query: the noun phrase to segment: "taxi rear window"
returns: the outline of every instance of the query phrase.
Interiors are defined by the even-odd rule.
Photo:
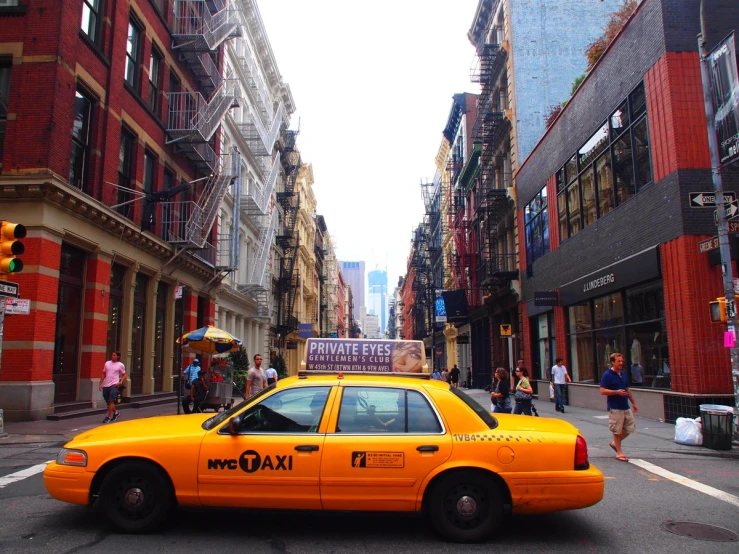
[[[480,418],[490,429],[494,429],[497,427],[498,423],[496,419],[476,401],[464,393],[460,391],[455,387],[450,387],[450,391],[460,399],[477,414]]]

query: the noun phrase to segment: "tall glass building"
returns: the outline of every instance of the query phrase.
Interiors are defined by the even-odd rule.
[[[353,262],[341,261],[341,268],[345,283],[351,287],[353,298],[353,304],[352,308],[355,319],[359,319],[362,308],[366,308],[365,299],[365,262],[361,261],[351,261]]]
[[[387,280],[387,272],[383,270],[375,270],[368,273],[368,313],[378,316],[381,329],[383,336],[386,330],[388,313]]]

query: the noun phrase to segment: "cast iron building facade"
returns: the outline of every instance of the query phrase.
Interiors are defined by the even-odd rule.
[[[702,252],[697,243],[716,234],[712,210],[690,207],[689,192],[713,191],[696,35],[700,32],[699,0],[644,0],[515,176],[519,203],[518,218],[522,249],[524,359],[536,377],[546,378],[554,357],[563,357],[576,383],[569,388],[571,403],[603,405],[596,388],[584,385],[598,383],[612,352],[623,353],[628,367],[637,362],[644,370],[643,387],[660,393],[636,391],[640,414],[669,422],[682,415],[695,417],[700,403],[729,403],[733,392],[728,349],[723,347],[724,326],[710,323],[708,302],[722,295],[722,281],[717,252]],[[735,28],[739,18],[739,6],[734,0],[707,1],[706,22],[709,51]],[[724,190],[739,191],[739,171],[736,166],[723,169]],[[558,292],[558,306],[536,305],[536,292]]]

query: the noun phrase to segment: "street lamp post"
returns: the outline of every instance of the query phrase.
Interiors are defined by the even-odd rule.
[[[737,318],[733,277],[730,249],[728,239],[728,221],[724,202],[721,172],[721,165],[715,128],[708,63],[706,52],[706,38],[704,14],[704,1],[700,1],[700,33],[698,37],[698,45],[707,127],[713,185],[715,194],[718,224],[718,237],[724,293],[726,301],[726,310],[728,331],[736,335]],[[731,365],[735,408],[739,413],[739,348],[736,347],[736,338],[730,350]],[[734,436],[739,439],[739,416],[735,421]]]

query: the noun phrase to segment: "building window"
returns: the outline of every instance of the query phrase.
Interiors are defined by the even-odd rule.
[[[96,42],[98,38],[98,27],[100,7],[100,0],[83,0],[82,6],[81,29],[93,42]]]
[[[567,162],[557,173],[558,203],[557,201],[560,241],[573,236],[581,229],[590,225],[636,194],[641,188],[651,183],[652,179],[645,91],[642,82],[612,114],[609,118]]]
[[[131,193],[133,172],[132,168],[133,162],[133,150],[135,142],[135,137],[125,129],[122,128],[119,152],[118,179],[117,210],[119,213],[131,219],[133,214],[133,205],[129,202],[134,198]]]
[[[549,233],[549,218],[548,213],[547,190],[545,185],[541,190],[524,208],[524,217],[526,245],[527,266],[531,266],[534,262],[548,252],[550,248]]]
[[[172,202],[162,202],[162,228],[161,235],[164,240],[169,240],[169,235],[168,231],[172,216]],[[175,175],[170,170],[165,168],[163,179],[163,192],[169,191],[172,188],[175,181]]]
[[[143,185],[144,191],[147,196],[144,205],[142,214],[141,229],[150,231],[155,229],[156,204],[148,200],[150,196],[155,190],[155,177],[157,161],[153,154],[145,150],[144,161],[144,176]]]
[[[2,160],[4,148],[3,148],[5,137],[9,100],[12,63],[11,59],[0,60],[0,164],[2,164]]]
[[[671,388],[671,378],[668,345],[665,329],[663,288],[661,282],[653,282],[596,298],[568,308],[568,343],[570,348],[571,372],[574,381],[598,383],[603,374],[610,366],[610,355],[617,352],[625,357],[624,367],[631,373],[631,368],[638,365],[644,378],[641,386],[655,388]]]
[[[160,53],[154,49],[152,49],[149,67],[149,82],[148,103],[150,108],[159,116],[159,92],[161,76],[162,59],[163,59]]]
[[[135,22],[131,20],[128,27],[128,35],[126,51],[125,76],[125,82],[135,89],[138,81],[137,77],[140,54],[141,32],[139,28]]]
[[[89,150],[90,124],[93,104],[91,100],[81,92],[77,91],[75,97],[75,113],[72,132],[72,143],[69,184],[85,192],[89,192],[87,189],[87,170]]]

